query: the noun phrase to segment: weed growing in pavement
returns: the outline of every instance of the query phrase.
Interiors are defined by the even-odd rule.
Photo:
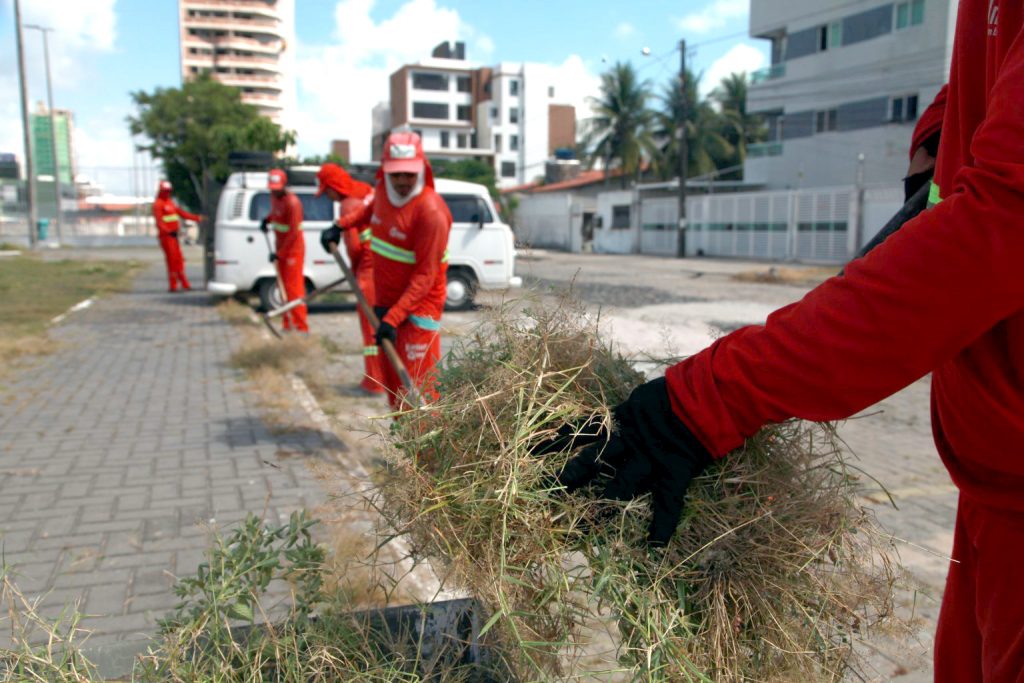
[[[611,411],[643,378],[598,335],[597,324],[574,302],[555,307],[536,305],[523,315],[502,311],[479,333],[455,347],[440,370],[441,399],[427,409],[403,414],[389,435],[391,470],[378,505],[421,557],[430,559],[450,588],[465,591],[485,603],[491,614],[484,629],[503,649],[509,664],[525,680],[585,676],[581,631],[610,612],[618,623],[618,656],[599,664],[642,681],[840,680],[858,669],[857,640],[892,620],[893,588],[898,573],[889,539],[859,503],[859,479],[829,426],[791,422],[766,429],[694,481],[678,533],[664,550],[648,550],[645,541],[650,504],[644,499],[623,503],[594,500],[591,493],[567,494],[551,482],[570,453],[537,458],[530,449],[563,425],[598,412],[611,425]]]

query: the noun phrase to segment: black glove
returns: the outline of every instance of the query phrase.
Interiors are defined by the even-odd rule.
[[[647,538],[651,546],[664,546],[674,533],[680,519],[690,481],[701,473],[713,458],[672,411],[665,378],[660,378],[638,386],[626,401],[613,410],[617,429],[606,442],[599,419],[593,418],[563,430],[553,439],[534,447],[533,453],[546,453],[598,440],[568,462],[556,478],[570,492],[582,488],[601,476],[599,496],[606,499],[627,500],[651,492],[652,517]]]
[[[269,253],[269,262],[273,263],[278,260],[277,254],[273,252]]]
[[[329,253],[331,252],[330,245],[332,243],[336,245],[340,244],[342,239],[342,230],[337,225],[333,225],[321,232],[320,241],[325,251]]]
[[[178,236],[178,232],[176,231],[171,231],[167,233],[167,236],[176,239]]]
[[[375,341],[378,346],[382,345],[382,340],[387,339],[394,345],[397,343],[397,329],[393,326],[383,320],[389,311],[389,307],[374,307],[374,312],[378,319],[379,323],[375,336]]]
[[[266,233],[269,231],[269,222],[268,218],[263,218],[260,223],[259,228],[261,232]]]

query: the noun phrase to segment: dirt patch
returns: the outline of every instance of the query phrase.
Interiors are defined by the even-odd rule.
[[[800,285],[811,285],[820,283],[836,275],[840,270],[835,267],[799,267],[771,266],[763,269],[752,270],[734,274],[731,278],[736,281],[775,284]]]

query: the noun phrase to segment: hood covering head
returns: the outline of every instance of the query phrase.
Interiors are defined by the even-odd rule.
[[[171,197],[172,189],[170,182],[166,180],[162,180],[158,185],[158,190],[157,197],[160,199],[167,199]]]
[[[271,169],[268,174],[268,189],[273,190],[281,190],[285,189],[287,182],[287,176],[284,170],[280,169]]]
[[[344,197],[361,199],[372,193],[372,187],[366,183],[353,179],[347,171],[335,163],[327,163],[322,165],[317,174],[318,184],[317,196],[322,195],[325,190],[329,188],[334,190]]]
[[[419,195],[425,187],[434,188],[434,181],[431,167],[424,154],[420,136],[410,131],[397,131],[390,134],[385,142],[382,158],[382,163],[377,175],[378,180],[384,181],[390,203],[394,206],[401,207]],[[418,175],[416,185],[407,197],[401,197],[394,191],[389,177],[391,173],[414,173]]]

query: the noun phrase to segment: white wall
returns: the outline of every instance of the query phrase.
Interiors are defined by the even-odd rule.
[[[638,251],[638,232],[636,228],[636,215],[635,194],[633,190],[618,190],[600,193],[597,197],[597,214],[602,224],[600,228],[596,228],[594,234],[594,252],[599,253],[615,253],[624,254]],[[612,229],[612,222],[613,206],[629,205],[631,228],[627,229]]]
[[[572,196],[564,193],[553,193],[549,194],[529,194],[521,196],[519,205],[515,213],[515,222],[513,226],[517,242],[530,246],[578,251],[578,247],[574,249],[574,245],[578,245],[579,238],[573,234],[579,231],[574,229]]]

